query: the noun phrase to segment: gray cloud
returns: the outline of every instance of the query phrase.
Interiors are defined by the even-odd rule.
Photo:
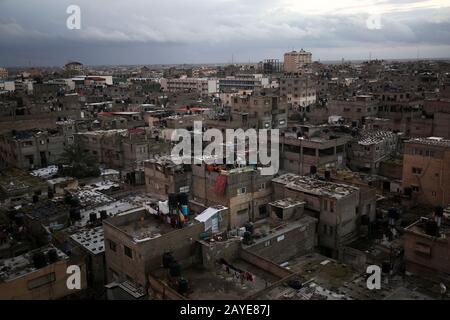
[[[442,56],[450,46],[450,4],[437,0],[348,0],[340,8],[335,1],[329,2],[330,8],[324,7],[325,0],[317,0],[317,6],[309,4],[304,7],[295,1],[277,0],[192,0],[168,0],[164,1],[146,0],[111,1],[31,0],[19,2],[14,0],[1,0],[0,5],[0,65],[59,65],[73,58],[89,64],[109,63],[175,63],[226,62],[233,53],[242,62],[250,60],[254,61],[269,57],[280,57],[284,51],[301,47],[313,50],[314,57],[322,59],[364,58],[368,48],[386,58],[414,57],[419,46],[432,57]],[[82,30],[67,30],[66,25],[66,7],[72,3],[81,7]],[[367,28],[366,21],[373,11],[380,12],[382,28],[373,30]]]

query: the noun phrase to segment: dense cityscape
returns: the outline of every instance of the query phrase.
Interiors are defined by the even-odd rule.
[[[426,60],[402,62],[376,60],[330,64],[313,61],[312,53],[302,50],[285,53],[283,61],[271,58],[256,64],[157,67],[151,66],[90,67],[73,61],[59,69],[27,68],[11,72],[2,68],[1,96],[0,149],[2,167],[0,180],[1,202],[0,299],[51,299],[88,297],[95,299],[397,299],[440,299],[448,279],[450,250],[448,237],[450,208],[450,62]],[[193,131],[194,121],[202,121],[205,128],[230,129],[279,129],[279,171],[273,175],[261,175],[258,164],[176,164],[171,157],[172,133],[181,128]],[[368,265],[381,266],[383,280],[380,290],[368,290],[366,284]],[[66,286],[68,265],[80,266],[82,287],[74,292]]]
[[[301,300],[449,300],[450,268],[450,59],[373,59],[325,61],[315,58],[315,52],[298,41],[292,44],[301,46],[255,62],[247,62],[207,63],[99,65],[66,58],[66,64],[52,66],[8,66],[0,67],[0,300],[246,300],[250,301]],[[200,314],[203,310],[192,307],[179,314]],[[269,304],[251,311],[270,314]]]

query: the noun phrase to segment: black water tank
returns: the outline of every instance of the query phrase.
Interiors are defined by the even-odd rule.
[[[179,279],[178,280],[178,292],[179,294],[183,294],[187,293],[189,288],[187,279],[181,278]]]
[[[317,167],[313,165],[313,166],[310,167],[310,173],[311,175],[315,175],[317,172]]]
[[[70,211],[70,219],[77,221],[81,220],[81,216],[80,209],[76,208],[71,208]]]
[[[432,236],[436,236],[438,235],[438,231],[439,229],[437,223],[434,221],[430,220],[426,222],[425,228],[426,234]]]
[[[186,193],[181,193],[178,195],[179,203],[182,205],[188,205],[188,194]]]
[[[330,180],[331,178],[331,171],[327,170],[324,172],[324,176],[326,180]]]
[[[52,199],[54,196],[54,195],[53,191],[49,190],[47,193],[48,197],[48,199]]]
[[[92,222],[92,223],[97,221],[97,214],[95,213],[90,213],[89,218],[90,218],[90,222]]]
[[[252,224],[248,222],[248,224],[247,222],[244,226],[246,230],[247,231],[251,233],[249,234],[253,234],[254,230],[254,228],[253,224]]]
[[[177,261],[172,261],[174,262],[170,263],[169,269],[169,273],[171,277],[179,277],[181,274],[181,267]]]
[[[45,267],[47,264],[47,260],[44,253],[40,252],[36,252],[38,253],[33,254],[32,260],[33,258],[33,264],[36,269],[39,269]]]
[[[244,244],[251,244],[252,238],[251,233],[249,231],[245,231],[244,233],[243,240]]]
[[[56,263],[54,262],[58,261],[58,255],[56,250],[54,249],[52,249],[48,251],[47,256],[49,263]]]
[[[100,216],[101,220],[103,220],[107,218],[108,217],[107,212],[106,210],[101,210],[100,212]]]
[[[37,203],[39,200],[39,196],[35,194],[36,195],[33,195],[32,199],[33,203]]]
[[[171,263],[175,261],[175,260],[171,252],[165,252],[163,255],[163,267],[165,268],[169,268]]]

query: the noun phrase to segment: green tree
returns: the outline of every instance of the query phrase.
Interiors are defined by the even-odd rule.
[[[100,174],[100,170],[96,158],[90,154],[85,152],[84,151],[79,143],[75,143],[68,146],[66,146],[61,156],[61,161],[65,166],[60,167],[59,172],[60,174],[67,175],[78,178],[94,177],[98,177]]]

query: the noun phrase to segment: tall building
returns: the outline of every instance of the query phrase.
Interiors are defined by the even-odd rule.
[[[300,71],[303,66],[303,65],[312,63],[312,53],[306,51],[302,49],[299,51],[292,51],[284,54],[284,72],[289,73],[295,73]]]
[[[8,76],[8,72],[5,68],[1,68],[0,66],[0,79],[5,78],[9,77]]]

